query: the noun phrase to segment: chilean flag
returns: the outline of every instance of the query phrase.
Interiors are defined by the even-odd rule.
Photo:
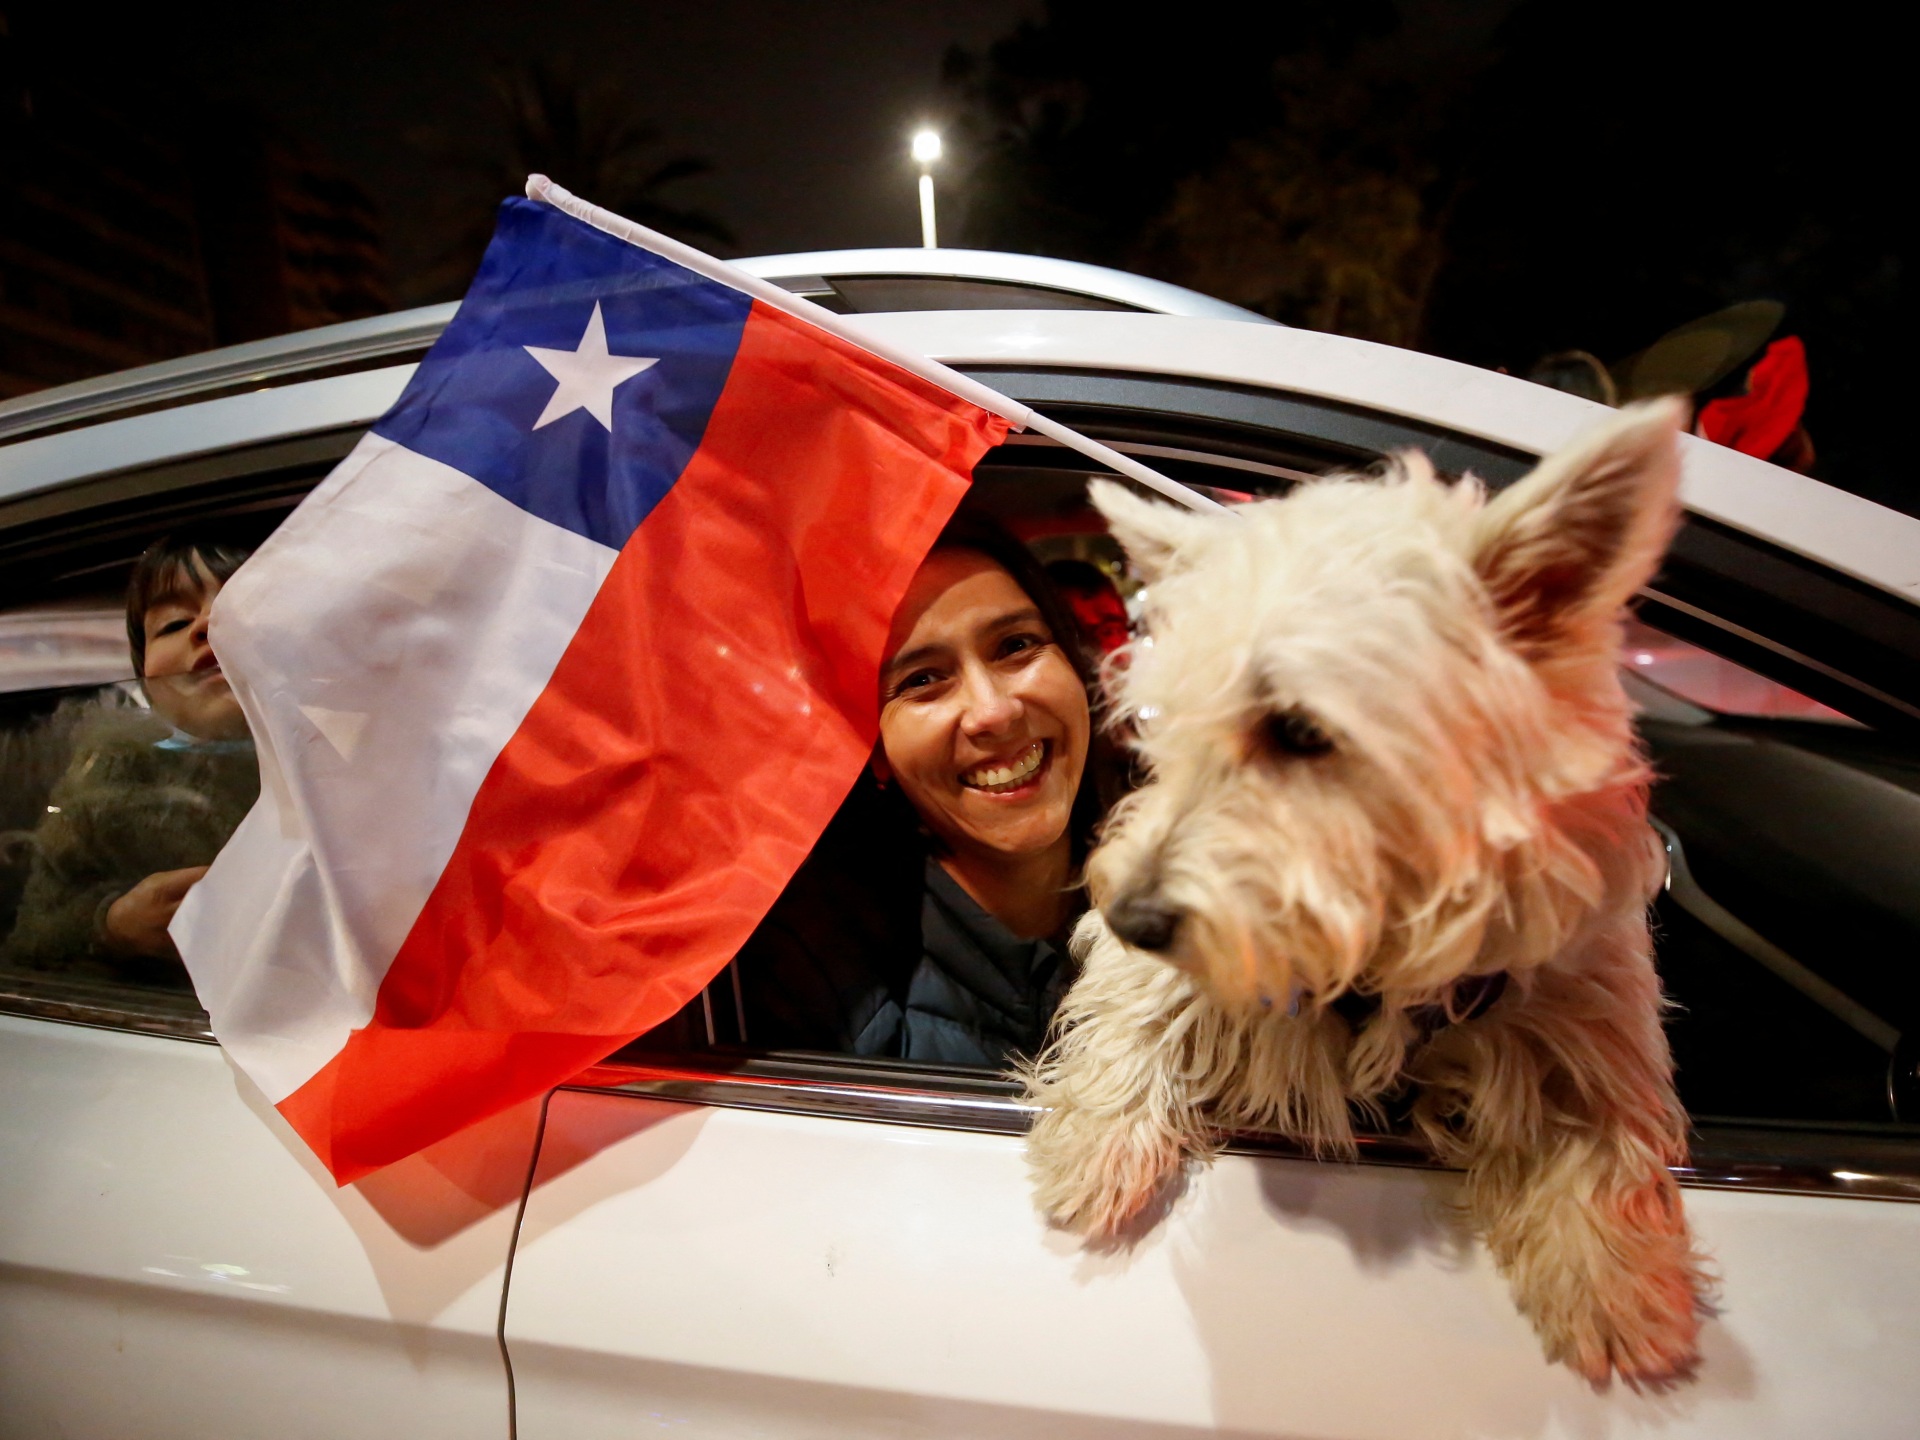
[[[1007,419],[931,378],[803,315],[810,306],[544,186],[555,201],[508,200],[473,288],[392,409],[222,590],[211,638],[250,722],[261,759],[262,797],[175,919],[174,933],[219,1040],[343,1184],[571,1077],[674,1013],[725,965],[790,879],[865,762],[877,733],[877,672],[892,610]]]

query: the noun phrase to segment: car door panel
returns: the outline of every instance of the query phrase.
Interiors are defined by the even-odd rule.
[[[1226,1155],[1130,1251],[1091,1255],[1042,1225],[1029,1203],[1019,1138],[670,1103],[618,1093],[558,1092],[553,1099],[517,1254],[506,1331],[516,1371],[520,1436],[626,1436],[657,1426],[712,1436],[1369,1436],[1678,1434],[1741,1437],[1895,1433],[1920,1404],[1907,1347],[1920,1313],[1920,1206],[1689,1189],[1688,1210],[1726,1277],[1723,1317],[1708,1324],[1701,1379],[1669,1396],[1593,1393],[1566,1369],[1547,1365],[1482,1249],[1459,1241],[1443,1216],[1456,1179],[1437,1171]]]
[[[473,1437],[506,1433],[509,1398],[495,1330],[514,1210],[527,1171],[537,1114],[524,1108],[443,1152],[394,1168],[374,1184],[337,1189],[277,1114],[209,1044],[0,1015],[0,1396],[0,1436],[195,1437]]]

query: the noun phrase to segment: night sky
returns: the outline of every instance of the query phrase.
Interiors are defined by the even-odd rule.
[[[1902,56],[1864,39],[1847,7],[1816,9],[1776,25],[1748,7],[1623,0],[1595,12],[1552,0],[1275,0],[1265,8],[1112,0],[710,1],[669,5],[583,0],[187,5],[112,13],[38,0],[0,0],[24,56],[49,79],[92,93],[165,135],[220,134],[206,117],[238,111],[337,164],[380,208],[395,307],[457,296],[483,241],[490,205],[508,178],[476,185],[448,162],[456,150],[505,170],[507,122],[490,78],[534,65],[611,94],[627,118],[656,127],[658,160],[697,156],[713,169],[660,193],[667,207],[716,217],[732,241],[681,231],[725,256],[918,242],[911,130],[944,122],[952,152],[941,173],[944,240],[1111,263],[1211,292],[1283,319],[1526,373],[1545,355],[1577,348],[1615,365],[1674,327],[1740,301],[1776,299],[1808,351],[1819,475],[1891,503],[1920,510],[1903,456],[1900,330],[1905,251]],[[623,204],[554,164],[555,179],[618,210]],[[966,73],[945,73],[954,46],[974,57]]]
[[[486,80],[491,67],[534,59],[569,67],[585,81],[620,85],[631,93],[634,112],[661,127],[663,155],[686,152],[713,160],[716,168],[675,195],[719,214],[737,236],[736,253],[918,243],[918,219],[906,138],[919,122],[939,116],[941,58],[951,43],[980,47],[1039,8],[1016,0],[844,0],[829,7],[795,0],[712,0],[675,4],[550,0],[524,5],[434,3],[430,0],[338,0],[329,4],[169,5],[163,14],[117,14],[109,27],[79,7],[9,6],[66,67],[161,106],[207,100],[244,102],[288,134],[318,146],[371,193],[384,212],[399,288],[433,242],[435,178],[419,142],[424,129],[455,137],[498,124]]]

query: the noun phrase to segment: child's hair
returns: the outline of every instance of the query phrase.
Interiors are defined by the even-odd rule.
[[[252,548],[221,528],[203,526],[177,529],[148,546],[137,561],[129,581],[126,606],[126,622],[135,675],[143,677],[146,646],[145,616],[153,607],[172,599],[198,597],[204,586],[195,565],[196,558],[209,574],[224,584],[250,554]]]

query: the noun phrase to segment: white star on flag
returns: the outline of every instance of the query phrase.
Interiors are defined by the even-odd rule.
[[[523,347],[559,384],[533,428],[537,430],[583,408],[611,433],[613,392],[618,385],[658,363],[657,358],[618,356],[609,353],[601,306],[597,300],[579,345],[574,351],[532,346]]]

